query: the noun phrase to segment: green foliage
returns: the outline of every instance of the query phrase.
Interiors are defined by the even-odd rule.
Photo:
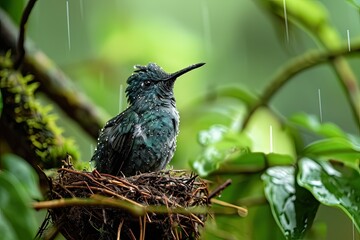
[[[293,123],[294,125],[298,127],[303,128],[311,132],[323,137],[335,137],[346,138],[347,135],[336,125],[332,123],[321,123],[317,117],[313,115],[309,115],[304,113],[294,114],[289,120],[289,123]]]
[[[224,174],[231,176],[233,180],[243,174],[256,173],[266,170],[262,177],[265,195],[274,218],[286,239],[301,239],[309,235],[312,239],[325,234],[324,228],[310,230],[320,204],[339,207],[358,225],[360,218],[357,212],[359,197],[357,193],[359,189],[359,173],[360,147],[358,137],[346,133],[333,123],[321,123],[316,117],[302,113],[293,115],[285,121],[285,125],[279,123],[273,115],[261,108],[259,113],[255,113],[250,122],[243,130],[239,129],[239,124],[233,123],[229,126],[217,124],[213,125],[207,130],[203,130],[199,132],[198,140],[202,150],[198,157],[191,161],[192,168],[199,174],[203,176],[220,176]],[[295,146],[299,134],[295,132],[304,131],[316,137],[314,141],[298,149],[294,157],[291,147],[277,148],[275,152],[267,152],[270,150],[261,141],[269,143],[269,136],[266,132],[270,123],[272,127],[272,135],[277,136],[283,134],[284,140]],[[243,186],[237,185],[242,191],[235,193],[230,197],[224,193],[225,200],[236,201],[246,193],[251,195],[260,196],[258,191],[250,193],[259,187],[259,182],[254,179]],[[222,223],[229,224],[229,220],[224,220],[220,218],[217,222],[220,234]],[[341,165],[341,170],[336,170],[329,161],[334,162]],[[322,160],[315,162],[302,156]],[[274,140],[278,145],[283,146],[275,136]],[[290,135],[286,129],[291,129],[295,133]],[[247,221],[256,221],[252,217]],[[258,132],[251,130],[256,127]],[[294,160],[302,158],[299,162]],[[260,234],[252,232],[251,234]]]
[[[230,161],[236,158],[249,151],[251,143],[250,139],[244,134],[238,133],[223,125],[213,125],[209,130],[205,131],[201,131],[199,134],[199,141],[200,145],[204,147],[203,153],[199,155],[198,158],[191,162],[191,165],[200,175],[205,176],[216,170],[220,167],[220,163],[226,161]]]
[[[242,202],[245,193],[248,198],[261,196],[259,182],[254,178],[250,181],[243,180],[251,174],[255,177],[260,172],[264,172],[261,177],[264,183],[263,189],[268,205],[276,222],[286,239],[302,239],[307,237],[316,238],[324,235],[325,230],[313,231],[312,225],[318,209],[321,204],[342,209],[355,224],[359,232],[360,173],[359,169],[360,159],[360,138],[343,130],[335,124],[330,122],[322,123],[317,117],[304,113],[298,113],[285,120],[273,113],[267,106],[269,100],[280,88],[274,78],[273,88],[259,97],[253,97],[250,92],[227,89],[219,91],[217,96],[236,99],[244,104],[248,111],[245,115],[245,126],[240,127],[243,123],[241,118],[228,125],[214,125],[205,130],[200,131],[199,140],[202,150],[197,158],[191,161],[191,167],[201,175],[212,177],[216,179],[224,175],[233,179],[241,179],[241,184],[237,183],[237,189],[232,195],[224,193],[224,198],[232,202]],[[343,43],[334,27],[330,24],[329,15],[326,8],[319,2],[308,0],[304,1],[286,0],[287,20],[292,24],[299,26],[328,49],[334,49]],[[339,81],[342,85],[347,84],[354,87],[350,89],[344,89],[355,117],[355,122],[359,123],[359,105],[358,90],[355,77],[345,77],[354,75],[343,58],[339,57],[333,65],[339,76]],[[260,1],[270,12],[278,17],[284,18],[284,0]],[[249,209],[249,221],[256,225],[254,218],[250,217],[252,209]],[[229,223],[220,221],[218,226]],[[358,5],[357,1],[349,1],[354,5]],[[306,140],[310,134],[312,141]],[[257,235],[251,230],[251,236]]]
[[[335,159],[342,162],[347,165],[355,167],[359,167],[360,155],[360,145],[354,142],[344,139],[340,138],[332,138],[316,141],[308,145],[304,150],[304,155],[306,156],[319,158],[326,159]]]
[[[265,185],[265,195],[269,203],[274,216],[277,223],[283,232],[283,233],[287,239],[299,239],[303,238],[306,232],[311,226],[316,214],[319,204],[310,192],[298,185],[295,180],[295,168],[292,166],[278,166],[267,169],[266,173],[262,175]]]
[[[41,199],[42,197],[38,187],[38,176],[32,167],[25,161],[19,157],[15,155],[10,154],[6,154],[6,155],[1,156],[1,160],[0,165],[3,170],[3,171],[11,173],[13,175],[23,184],[24,188],[29,196],[33,199]]]
[[[9,13],[14,20],[15,21],[18,23],[20,22],[21,16],[21,11],[18,10],[23,8],[25,4],[25,0],[20,0],[18,1],[0,1],[0,8],[4,9],[5,11]]]
[[[359,231],[360,231],[360,213],[359,209],[360,195],[360,176],[359,167],[355,168],[348,167],[337,163],[333,163],[326,161],[313,160],[308,158],[304,158],[299,161],[299,168],[298,183],[302,186],[310,191],[318,201],[325,205],[337,207],[341,208],[352,220]]]
[[[13,155],[5,155],[0,160],[0,164],[1,168],[0,173],[0,230],[2,239],[16,240],[19,239],[30,239],[34,237],[38,226],[35,216],[35,211],[30,205],[33,198],[41,199],[41,195],[38,188],[37,176],[33,168],[22,159]]]
[[[281,125],[271,112],[266,109],[261,109],[254,115],[246,128],[242,132],[239,128],[239,123],[235,123],[241,120],[233,116],[235,121],[228,126],[217,124],[213,125],[207,130],[200,131],[198,137],[198,141],[202,148],[201,153],[194,159],[190,161],[190,166],[202,176],[227,172],[258,171],[268,166],[290,164],[294,163],[295,152],[290,135]],[[226,97],[235,97],[242,102],[244,94],[227,94]],[[271,142],[270,137],[274,139],[273,149],[270,149]]]
[[[301,239],[308,235],[320,203],[322,204],[339,207],[358,225],[360,220],[358,213],[359,189],[359,173],[360,147],[358,138],[346,133],[333,123],[321,123],[314,116],[303,114],[296,114],[285,121],[295,131],[305,130],[309,133],[320,138],[304,146],[297,154],[296,160],[305,156],[322,160],[314,161],[304,157],[298,162],[294,162],[294,157],[290,154],[282,154],[274,152],[258,151],[253,151],[255,145],[259,145],[258,139],[265,135],[260,122],[272,122],[273,115],[260,115],[255,125],[263,132],[258,137],[254,137],[254,132],[250,131],[251,123],[242,131],[237,128],[229,127],[222,125],[214,125],[207,130],[200,131],[198,140],[203,149],[199,156],[190,163],[193,169],[202,175],[209,175],[230,174],[255,173],[267,169],[262,176],[264,183],[264,192],[276,222],[287,239]],[[287,128],[276,128],[276,121],[271,123],[274,127],[272,131],[283,131]],[[333,161],[341,166],[340,170],[334,168],[329,161]],[[255,182],[247,186],[244,191],[259,185]],[[232,196],[232,201],[240,197],[243,193],[238,192],[238,196]],[[286,139],[295,145],[295,141],[291,141],[291,135],[287,135]],[[299,175],[297,172],[294,163],[299,167]],[[269,141],[268,137],[264,138]]]

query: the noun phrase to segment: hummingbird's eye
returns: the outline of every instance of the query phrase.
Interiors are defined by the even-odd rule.
[[[148,80],[141,83],[142,88],[143,87],[149,87],[151,85],[151,81]]]

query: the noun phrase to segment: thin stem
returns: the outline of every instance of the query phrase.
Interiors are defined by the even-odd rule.
[[[226,182],[222,184],[215,189],[209,194],[208,199],[210,200],[215,197],[221,194],[222,191],[226,188],[232,183],[231,179],[229,179],[225,181]]]
[[[181,214],[189,216],[195,214],[206,214],[210,212],[217,214],[226,215],[239,215],[239,209],[241,208],[242,212],[247,210],[237,206],[229,204],[224,208],[218,209],[218,208],[210,210],[207,206],[190,207],[192,208],[176,207],[169,208],[163,205],[159,206],[152,205],[146,206],[141,206],[132,204],[131,202],[120,199],[116,199],[105,197],[98,195],[94,195],[90,198],[78,198],[76,197],[72,198],[51,200],[47,201],[35,202],[32,203],[32,207],[36,210],[47,209],[60,208],[74,206],[97,206],[110,207],[122,209],[126,210],[131,213],[135,216],[143,216],[148,213],[167,214],[171,213],[176,214]]]
[[[22,63],[25,55],[25,47],[24,49],[25,35],[26,25],[31,12],[37,0],[29,0],[29,1],[22,15],[20,26],[19,37],[17,47],[17,57],[14,63],[14,69],[18,69]]]
[[[346,94],[346,97],[349,103],[354,118],[357,124],[358,130],[360,130],[360,96],[359,89],[356,78],[348,63],[344,57],[342,56],[338,56],[340,57],[337,57],[332,60],[332,64],[334,68],[336,73],[340,79],[340,83],[342,87]]]
[[[258,100],[249,110],[243,122],[243,128],[245,128],[249,122],[250,119],[256,110],[263,106],[266,106],[273,96],[294,76],[303,71],[329,61],[336,65],[338,74],[340,78],[344,78],[348,80],[351,76],[340,60],[343,56],[356,54],[360,52],[360,41],[353,41],[352,47],[352,51],[348,52],[348,46],[344,45],[331,51],[316,50],[312,50],[292,60],[278,71],[273,78],[269,81],[270,83]],[[360,102],[357,95],[353,93],[359,91],[349,90],[358,87],[353,85],[345,87],[345,93],[349,101],[356,124],[360,127]],[[349,81],[340,81],[345,84],[349,84]]]

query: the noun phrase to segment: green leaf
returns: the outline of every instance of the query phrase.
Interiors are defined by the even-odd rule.
[[[317,117],[316,116],[303,113],[293,115],[289,120],[290,122],[291,123],[304,128],[318,135],[326,137],[336,137],[347,138],[347,134],[341,130],[338,126],[332,123],[321,123]]]
[[[37,225],[35,215],[35,211],[30,208],[30,204],[31,200],[28,194],[25,190],[22,183],[13,175],[4,171],[0,171],[0,214],[1,212],[0,218],[6,219],[2,223],[2,230],[7,231],[1,233],[3,238],[3,234],[10,237],[14,239],[31,239],[35,236]]]
[[[200,144],[201,145],[205,147],[211,144],[218,142],[223,138],[225,133],[229,130],[228,129],[226,126],[218,124],[219,125],[213,125],[209,130],[205,131],[200,131],[198,137],[198,141]]]
[[[304,148],[303,154],[304,156],[311,157],[319,158],[334,159],[342,162],[347,165],[355,167],[359,165],[360,157],[360,146],[357,144],[346,139],[340,138],[333,138],[329,139],[325,139],[313,142]]]
[[[191,167],[201,176],[206,176],[214,172],[233,173],[237,173],[263,170],[266,166],[279,165],[289,165],[295,163],[295,147],[288,132],[282,126],[277,118],[267,108],[262,108],[255,113],[245,130],[241,132],[235,127],[228,127],[224,125],[214,125],[208,129],[200,132],[198,140],[200,144],[203,148],[199,156],[190,162]]]
[[[232,159],[240,155],[245,152],[248,152],[251,142],[245,134],[232,131],[231,129],[223,125],[214,125],[208,130],[200,131],[198,141],[203,147],[202,151],[197,158],[190,162],[191,166],[198,174],[202,176],[206,176],[218,169],[221,163],[227,160]]]
[[[273,216],[284,235],[288,239],[299,239],[303,237],[308,229],[310,228],[315,217],[319,204],[309,191],[297,185],[295,179],[295,168],[292,166],[279,166],[270,168],[261,176],[265,184],[265,195],[270,205]]]
[[[352,219],[359,232],[360,230],[360,208],[359,204],[360,200],[360,174],[358,168],[354,169],[346,166],[335,166],[327,161],[316,161],[308,158],[304,158],[299,161],[299,167],[298,184],[312,192],[316,199],[325,205],[339,207]]]
[[[15,240],[16,238],[16,229],[13,229],[10,224],[7,220],[1,210],[0,213],[0,228],[1,238],[4,239],[11,240]]]
[[[11,154],[7,154],[3,156],[2,156],[0,160],[0,165],[2,166],[3,170],[10,173],[18,179],[22,184],[30,197],[34,199],[41,199],[42,197],[41,193],[39,189],[39,184],[38,177],[35,171],[31,166],[31,165],[19,157],[15,155]]]

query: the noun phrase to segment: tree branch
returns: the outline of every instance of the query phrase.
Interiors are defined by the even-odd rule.
[[[270,83],[258,100],[250,109],[245,117],[243,124],[243,128],[245,128],[254,112],[261,107],[267,105],[273,96],[293,77],[303,71],[324,63],[331,61],[339,62],[339,56],[344,56],[358,54],[360,51],[360,40],[356,41],[353,41],[352,47],[352,51],[348,51],[348,45],[343,45],[331,51],[316,50],[312,50],[293,59],[287,64],[280,69],[278,71],[272,79],[268,81]],[[345,93],[350,102],[356,124],[360,127],[360,110],[359,106],[360,102],[354,103],[351,99],[356,100],[352,96],[352,92],[346,90]],[[348,71],[345,69],[343,69],[342,75],[348,79]],[[340,66],[341,62],[336,64],[340,68],[344,65]],[[352,86],[353,88],[357,86]]]
[[[332,64],[335,71],[335,72],[340,80],[341,81],[339,81],[345,93],[355,121],[357,125],[358,130],[360,130],[360,101],[359,88],[356,77],[353,72],[345,58],[342,56],[340,56],[333,59],[332,60]],[[359,49],[355,50],[355,51],[359,52]]]
[[[300,26],[310,35],[316,39],[330,52],[336,52],[340,47],[344,50],[343,46],[343,42],[341,37],[331,23],[329,19],[329,13],[326,8],[324,8],[322,4],[317,1],[313,1],[309,0],[305,1],[287,0],[286,3],[282,1],[257,1],[263,6],[273,15],[284,19],[295,25]],[[354,120],[357,125],[358,130],[360,130],[360,89],[358,85],[358,82],[350,66],[346,60],[342,55],[347,52],[358,51],[358,49],[353,49],[358,47],[359,43],[358,42],[356,47],[351,43],[351,51],[348,45],[345,51],[338,55],[334,55],[333,59],[329,59],[338,77],[339,82],[345,92]],[[287,18],[285,19],[285,13],[284,8],[286,8]]]
[[[23,62],[21,70],[24,75],[31,73],[40,84],[39,90],[43,92],[52,100],[87,133],[95,140],[98,136],[99,130],[109,117],[103,111],[90,101],[90,99],[82,93],[77,90],[70,79],[43,53],[29,43],[25,43],[26,55]],[[15,53],[17,46],[16,42],[18,31],[18,29],[4,11],[0,8],[0,51],[4,53],[10,50]]]
[[[17,48],[17,57],[14,63],[14,69],[18,69],[21,64],[23,61],[25,54],[24,41],[25,43],[25,32],[26,24],[30,15],[31,12],[37,0],[29,0],[29,1],[22,15],[22,16],[20,24],[20,30],[18,43]]]

